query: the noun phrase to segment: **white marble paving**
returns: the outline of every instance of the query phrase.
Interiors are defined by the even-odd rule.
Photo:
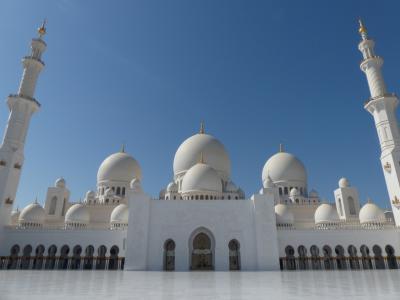
[[[224,300],[249,299],[306,299],[310,300],[319,299],[386,299],[400,299],[400,270],[364,271],[289,272],[152,272],[94,271],[0,271],[0,299],[10,300],[17,299],[97,299],[183,299],[187,300],[210,299]]]

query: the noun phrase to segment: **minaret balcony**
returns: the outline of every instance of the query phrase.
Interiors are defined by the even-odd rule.
[[[41,59],[31,56],[25,56],[24,55],[23,60],[32,60],[41,64],[43,68],[45,65],[45,64]]]
[[[396,98],[397,100],[397,95],[394,93],[385,93],[385,94],[373,97],[370,98],[365,101],[364,102],[364,106],[365,106],[372,101],[382,98],[386,98],[390,97],[391,98]]]
[[[19,98],[29,101],[33,102],[39,107],[42,105],[34,98],[20,94],[11,94],[7,97],[10,98]]]

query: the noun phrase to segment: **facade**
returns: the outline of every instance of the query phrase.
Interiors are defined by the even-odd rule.
[[[315,190],[308,190],[306,166],[296,157],[282,149],[266,161],[262,171],[262,189],[249,197],[231,180],[231,162],[227,151],[220,141],[206,132],[202,123],[199,132],[185,140],[177,149],[173,163],[173,177],[156,199],[148,196],[141,187],[142,176],[139,163],[123,149],[107,157],[101,164],[97,172],[97,191],[88,191],[83,201],[72,202],[65,178],[57,179],[53,187],[49,187],[43,207],[36,200],[21,210],[12,211],[24,159],[24,143],[32,114],[40,108],[40,103],[33,96],[39,73],[44,67],[41,57],[46,48],[43,37],[46,32],[45,23],[38,29],[39,37],[32,40],[31,54],[23,59],[24,73],[18,93],[7,98],[10,114],[0,153],[0,269],[108,269],[186,271],[191,270],[300,270],[315,269],[321,270],[340,269],[398,269],[400,261],[395,255],[400,252],[400,187],[399,183],[400,161],[400,137],[395,111],[398,101],[396,96],[387,92],[381,72],[383,59],[374,54],[374,41],[368,38],[366,29],[360,21],[360,38],[359,49],[362,53],[361,69],[366,75],[372,96],[365,104],[365,109],[373,115],[382,151],[381,160],[392,208],[392,211],[384,211],[371,201],[361,206],[357,189],[345,178],[341,178],[334,193],[335,203],[322,202]]]

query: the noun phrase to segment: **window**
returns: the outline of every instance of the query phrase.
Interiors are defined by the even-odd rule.
[[[54,215],[56,210],[57,202],[57,197],[55,196],[51,199],[49,211],[49,215]]]
[[[348,197],[348,202],[350,215],[356,215],[356,211],[354,199],[352,197]]]
[[[288,195],[288,188],[286,187],[284,187],[284,194],[287,195]]]
[[[340,216],[343,216],[342,202],[340,197],[339,199],[338,197],[338,203]]]
[[[0,166],[6,166],[6,162],[4,160],[0,160]]]

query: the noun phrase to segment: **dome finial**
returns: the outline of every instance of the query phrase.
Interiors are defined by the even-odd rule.
[[[125,143],[123,143],[121,149],[120,153],[121,151],[121,153],[125,153]]]
[[[206,133],[205,132],[204,123],[204,121],[201,121],[200,125],[200,129],[199,133],[202,134]]]
[[[367,30],[362,21],[360,17],[358,21],[359,23],[359,30],[358,30],[363,40],[366,40],[367,38]]]
[[[279,146],[279,152],[284,152],[284,147],[282,143],[280,143]]]
[[[40,40],[46,33],[46,26],[47,22],[46,18],[45,18],[42,23],[40,27],[37,29],[39,36]]]
[[[34,204],[38,204],[38,199],[36,195],[35,199]]]
[[[369,197],[367,199],[367,203],[373,203],[372,199]]]

